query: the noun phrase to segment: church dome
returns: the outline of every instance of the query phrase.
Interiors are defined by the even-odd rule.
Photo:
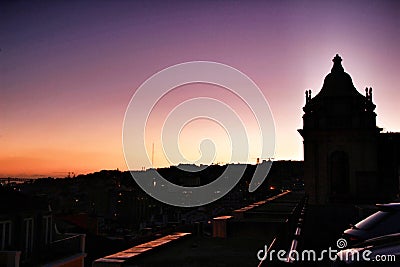
[[[374,112],[375,106],[372,101],[372,88],[366,90],[366,97],[359,93],[353,84],[351,76],[345,72],[341,63],[342,59],[337,53],[333,60],[333,66],[330,73],[325,77],[322,89],[313,99],[311,96],[311,90],[306,91],[306,104],[303,109],[305,113],[303,118],[306,127],[315,128],[351,128],[357,127],[365,128],[376,127],[375,120],[376,115]]]
[[[357,96],[363,98],[363,97],[357,90],[354,86],[350,75],[344,71],[344,69],[341,64],[342,59],[337,53],[335,57],[332,61],[335,62],[334,63],[330,73],[325,77],[322,89],[318,95],[325,96],[344,96],[348,95]]]

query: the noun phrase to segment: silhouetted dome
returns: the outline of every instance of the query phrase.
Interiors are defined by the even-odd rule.
[[[320,92],[317,96],[343,96],[350,95],[362,97],[364,96],[360,94],[354,86],[352,80],[351,76],[345,72],[341,64],[342,59],[337,53],[333,60],[334,64],[330,73],[325,77],[323,86]]]
[[[372,101],[372,89],[367,90],[366,97],[359,93],[353,84],[352,79],[349,74],[345,72],[341,63],[342,59],[337,53],[333,60],[334,63],[330,73],[325,77],[322,89],[314,98],[311,98],[311,91],[306,91],[306,104],[303,109],[305,113],[304,118],[305,127],[314,128],[371,128],[376,127],[375,117],[376,115],[374,112],[375,106]]]

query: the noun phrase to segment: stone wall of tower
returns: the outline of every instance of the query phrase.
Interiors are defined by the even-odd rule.
[[[379,190],[377,190],[378,169],[377,148],[378,150],[377,134],[373,132],[358,131],[354,130],[348,132],[338,131],[317,131],[319,130],[304,134],[304,153],[305,175],[305,187],[306,191],[309,195],[309,202],[315,204],[322,204],[338,202],[369,202],[379,199]],[[345,193],[335,193],[333,177],[333,173],[332,155],[339,152],[348,156],[348,184],[339,182],[336,183],[343,187]]]

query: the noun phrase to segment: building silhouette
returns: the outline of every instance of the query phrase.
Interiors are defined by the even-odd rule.
[[[306,103],[304,107],[303,126],[299,131],[304,140],[304,170],[305,188],[309,196],[309,202],[315,204],[338,203],[363,203],[390,200],[394,198],[399,191],[399,177],[400,163],[399,159],[400,143],[400,134],[394,133],[381,133],[382,128],[377,127],[376,122],[375,104],[372,99],[372,88],[365,88],[365,95],[360,94],[354,86],[350,75],[343,70],[341,57],[337,54],[333,60],[333,66],[330,73],[325,77],[322,89],[315,97],[311,97],[311,90],[306,90]]]
[[[59,233],[56,229],[52,211],[48,203],[45,199],[39,197],[31,196],[18,192],[15,188],[11,188],[0,186],[0,266],[14,267],[23,266],[84,266],[85,250],[85,240],[86,236],[83,234],[77,234]]]

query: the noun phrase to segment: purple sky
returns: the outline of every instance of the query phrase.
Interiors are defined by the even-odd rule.
[[[313,96],[320,90],[324,77],[331,70],[333,56],[338,53],[342,56],[344,69],[350,74],[357,89],[362,93],[367,85],[373,87],[373,99],[377,105],[378,125],[388,131],[400,131],[400,118],[398,114],[400,75],[400,4],[396,1],[284,1],[106,1],[102,2],[78,1],[1,2],[0,10],[0,176],[63,176],[68,172],[84,173],[105,169],[126,169],[122,151],[121,137],[124,112],[135,90],[150,76],[166,67],[187,61],[206,60],[227,64],[247,74],[261,89],[270,105],[276,124],[276,159],[303,159],[302,140],[296,130],[302,127],[302,111],[305,89],[313,89]],[[159,154],[163,151],[157,145],[155,153]]]

